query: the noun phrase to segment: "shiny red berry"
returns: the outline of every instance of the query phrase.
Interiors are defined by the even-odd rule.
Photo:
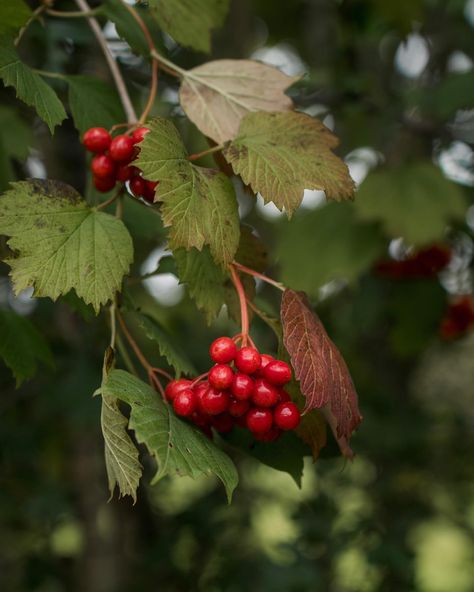
[[[109,178],[115,176],[115,172],[116,168],[114,161],[108,155],[104,154],[99,154],[94,156],[91,162],[91,169],[94,177],[101,178]]]
[[[149,128],[144,127],[140,127],[136,129],[135,129],[132,134],[132,138],[133,144],[135,144],[140,143],[148,132],[150,131]]]
[[[201,399],[200,406],[204,412],[210,415],[218,415],[226,411],[230,404],[230,397],[227,391],[219,391],[211,387],[204,394]]]
[[[132,139],[129,135],[121,134],[112,139],[109,149],[109,153],[112,159],[117,162],[128,162],[132,159],[134,148],[134,144]]]
[[[126,164],[122,164],[117,167],[117,171],[116,175],[118,181],[123,182],[129,180],[136,175],[139,171],[137,167]]]
[[[272,426],[273,422],[273,417],[272,412],[268,409],[253,408],[248,411],[246,418],[246,424],[248,429],[253,433],[262,434],[269,431]]]
[[[238,350],[234,361],[235,365],[240,372],[247,374],[252,374],[256,372],[260,367],[261,361],[261,357],[259,353],[255,348],[249,347],[244,347]]]
[[[195,411],[196,407],[196,398],[195,394],[192,390],[188,388],[178,393],[174,398],[172,403],[175,413],[180,416],[188,417]]]
[[[212,387],[218,390],[225,390],[229,389],[232,384],[234,375],[233,371],[228,365],[222,364],[218,364],[212,368],[209,373],[208,380]]]
[[[255,439],[262,442],[272,442],[278,439],[280,436],[282,432],[278,427],[274,426],[272,426],[269,431],[262,434],[258,433],[253,434]]]
[[[95,153],[99,153],[103,152],[109,148],[111,141],[111,137],[109,133],[106,129],[99,127],[94,127],[96,128],[91,128],[84,133],[82,141],[86,149],[91,152]]]
[[[240,400],[232,399],[230,403],[228,411],[230,415],[237,418],[243,416],[249,410],[250,406],[250,402],[247,400]]]
[[[246,400],[250,398],[253,392],[254,388],[254,382],[252,378],[246,374],[238,373],[233,376],[233,379],[231,387],[231,391],[234,397],[239,400]]]
[[[217,363],[224,364],[229,363],[233,361],[237,352],[237,348],[234,342],[231,338],[223,336],[218,338],[211,344],[210,349],[210,356],[213,361]]]
[[[219,415],[211,417],[211,424],[214,429],[221,433],[227,433],[231,431],[234,425],[234,418],[227,413],[224,413]]]
[[[277,427],[283,430],[293,430],[299,425],[301,417],[300,413],[296,405],[292,402],[285,402],[278,404],[274,411],[274,421]]]
[[[134,196],[141,197],[145,195],[146,191],[146,184],[144,180],[141,176],[135,176],[130,180],[129,187]]]
[[[209,388],[210,386],[209,384],[206,380],[205,382],[199,383],[194,387],[194,391],[196,396],[198,410],[202,413],[204,413],[204,411],[202,405],[202,399],[204,395]]]
[[[275,359],[271,356],[267,354],[261,354],[261,361],[259,371],[260,369],[260,373],[262,373],[263,369],[271,362]]]
[[[168,401],[172,401],[176,396],[176,395],[185,390],[189,389],[191,385],[191,381],[186,379],[177,379],[170,381],[167,385],[165,389],[165,395]]]
[[[115,187],[116,181],[115,176],[99,178],[94,176],[93,181],[95,188],[99,191],[104,193],[110,191]]]
[[[289,365],[285,362],[280,360],[273,360],[264,367],[262,371],[263,376],[266,380],[272,384],[277,386],[281,386],[291,381],[292,375],[291,369]]]
[[[159,182],[154,182],[145,180],[145,192],[143,197],[148,203],[153,204],[155,201],[155,189]]]
[[[255,383],[254,390],[252,396],[252,400],[255,405],[259,407],[271,407],[275,405],[279,400],[279,394],[277,388],[265,380],[260,378],[256,378]]]

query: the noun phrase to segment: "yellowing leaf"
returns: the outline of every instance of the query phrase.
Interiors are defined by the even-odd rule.
[[[69,186],[57,181],[30,180],[12,184],[12,188],[0,198],[0,233],[9,237],[8,245],[17,255],[5,261],[11,266],[11,275],[16,293],[28,287],[34,287],[36,296],[46,296],[53,299],[74,289],[79,297],[99,311],[101,305],[107,302],[121,286],[122,278],[126,274],[133,259],[133,249],[130,235],[121,221],[110,215],[90,208],[77,192]]]
[[[210,62],[183,73],[184,78],[180,90],[180,99],[181,105],[187,116],[198,128],[201,132],[219,144],[237,137],[241,120],[247,113],[255,111],[287,111],[293,108],[292,100],[284,94],[285,90],[299,78],[289,77],[273,67],[251,60],[219,60]]]
[[[130,405],[131,409],[129,427],[134,430],[138,441],[145,444],[158,463],[158,469],[153,481],[156,482],[168,474],[185,475],[195,478],[203,474],[215,474],[225,486],[229,502],[238,481],[238,475],[234,464],[228,456],[201,432],[195,427],[178,418],[171,409],[154,390],[137,378],[122,370],[113,370],[101,390],[103,396],[109,396],[120,399]]]
[[[381,169],[369,174],[358,190],[354,206],[360,220],[379,221],[390,236],[404,238],[409,244],[427,244],[443,238],[448,224],[452,221],[463,219],[467,208],[467,203],[459,186],[445,178],[439,169],[429,162],[418,162],[418,163],[393,169]]]
[[[149,0],[150,8],[156,12],[156,17],[160,26],[180,44],[206,53],[210,53],[210,32],[222,25],[228,10],[229,0]]]
[[[337,139],[320,121],[305,114],[296,112],[280,113],[269,113],[259,112],[246,115],[241,124],[238,135],[223,151],[225,157],[232,166],[235,173],[240,175],[245,183],[250,185],[255,192],[259,192],[266,203],[273,201],[280,210],[285,210],[289,216],[301,203],[305,189],[324,190],[328,198],[338,201],[351,198],[355,189],[346,164],[331,151],[339,144]]]
[[[232,184],[226,176],[218,171],[193,165],[188,161],[186,151],[178,132],[171,121],[159,117],[150,124],[150,130],[141,144],[140,155],[136,164],[143,172],[145,177],[154,181],[160,181],[157,197],[163,204],[161,210],[164,225],[169,228],[169,247],[174,250],[180,247],[202,249],[205,244],[209,245],[214,260],[224,266],[232,261],[239,244],[239,222],[237,202]]]

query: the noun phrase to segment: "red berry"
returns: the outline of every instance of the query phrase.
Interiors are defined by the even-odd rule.
[[[272,384],[277,386],[281,386],[291,381],[292,375],[291,368],[286,362],[279,360],[275,360],[268,363],[264,368],[262,372],[263,376]]]
[[[155,201],[155,189],[159,182],[154,182],[145,180],[145,188],[144,199],[149,203],[153,204]]]
[[[234,417],[242,417],[248,410],[250,406],[249,401],[245,400],[240,400],[232,399],[230,403],[229,410],[230,415]]]
[[[210,415],[218,415],[222,413],[228,409],[230,402],[230,397],[227,391],[219,391],[213,388],[208,388],[204,395],[202,396],[200,406],[204,412]]]
[[[138,173],[138,168],[127,164],[122,164],[117,167],[117,181],[124,182],[131,179],[133,177]]]
[[[271,362],[275,359],[271,356],[267,354],[261,354],[260,372]]]
[[[134,147],[133,141],[131,137],[125,134],[121,134],[112,139],[110,144],[109,153],[112,159],[117,162],[128,162],[132,159]]]
[[[250,398],[253,392],[254,388],[254,382],[252,378],[246,374],[238,373],[233,376],[233,381],[231,387],[231,391],[235,398],[239,400],[246,400]]]
[[[222,364],[229,363],[233,361],[237,352],[237,348],[234,342],[231,338],[227,337],[220,337],[213,342],[210,347],[210,357],[214,362]]]
[[[104,154],[99,154],[94,156],[91,162],[91,169],[94,176],[99,178],[103,178],[115,176],[115,163],[108,155]]]
[[[133,144],[136,144],[141,142],[146,134],[150,131],[149,128],[144,127],[140,127],[140,128],[135,129],[132,134],[132,138]]]
[[[272,442],[278,439],[282,433],[280,429],[276,426],[272,426],[268,432],[262,434],[258,433],[253,434],[255,439],[262,442]]]
[[[136,176],[131,179],[129,184],[130,190],[133,194],[133,195],[137,197],[141,197],[145,195],[146,189],[146,185],[144,179],[140,176]]]
[[[255,405],[259,407],[271,407],[275,405],[279,399],[279,394],[277,389],[272,385],[264,379],[258,378],[255,382],[254,390],[252,396],[252,400]]]
[[[209,422],[209,416],[202,414],[198,409],[193,412],[190,417],[191,421],[197,426],[201,428],[208,426]],[[196,398],[196,393],[195,396]],[[197,397],[196,400],[197,402]]]
[[[292,402],[285,402],[279,404],[274,411],[274,422],[280,429],[285,430],[293,430],[299,425],[301,417],[300,413],[296,405]]]
[[[191,381],[186,379],[176,379],[178,380],[173,380],[168,383],[165,389],[165,395],[168,401],[172,401],[176,396],[176,395],[185,390],[189,389],[191,385]]]
[[[174,397],[173,402],[173,409],[177,415],[186,417],[191,415],[195,411],[196,407],[196,399],[195,394],[192,390],[188,388],[180,392]]]
[[[269,431],[272,426],[273,420],[272,412],[268,409],[253,408],[249,410],[246,416],[246,424],[248,429],[253,433],[262,434]]]
[[[218,364],[210,370],[208,378],[210,385],[214,388],[218,390],[225,390],[231,387],[233,379],[234,374],[232,369],[227,365],[222,364]]]
[[[94,127],[96,128],[91,128],[84,133],[82,141],[86,149],[91,152],[98,153],[103,152],[109,148],[111,141],[111,137],[109,133],[106,129],[99,127]]]
[[[227,433],[231,431],[234,425],[234,418],[227,413],[222,414],[218,415],[211,418],[211,425],[219,432],[223,433]]]
[[[235,365],[240,372],[247,374],[252,374],[256,372],[260,367],[261,361],[261,357],[259,353],[255,348],[249,347],[244,347],[237,351],[235,358]]]
[[[93,179],[94,185],[97,190],[101,192],[107,192],[111,190],[115,187],[116,181],[115,176],[99,178],[94,176]]]
[[[278,388],[279,400],[280,404],[282,402],[286,402],[291,401],[291,397],[290,396],[286,390],[282,388]]]

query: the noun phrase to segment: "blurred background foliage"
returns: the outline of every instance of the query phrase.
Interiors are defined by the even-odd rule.
[[[108,338],[105,317],[95,318],[72,294],[56,303],[12,295],[5,264],[0,267],[0,316],[4,335],[12,318],[28,319],[48,343],[40,360],[19,344],[29,373],[40,363],[40,372],[17,390],[10,369],[0,364],[0,590],[7,592],[116,592],[134,590],[230,592],[243,590],[361,592],[471,592],[474,588],[474,480],[473,448],[474,334],[444,343],[438,329],[452,297],[472,293],[474,142],[474,0],[234,0],[224,28],[214,36],[213,58],[257,58],[303,78],[290,90],[298,108],[322,119],[340,138],[339,154],[344,157],[360,189],[354,203],[325,205],[320,192],[306,192],[302,210],[290,221],[236,184],[243,219],[257,230],[269,247],[272,273],[295,288],[308,291],[331,336],[345,356],[358,389],[364,421],[353,440],[356,461],[345,464],[331,444],[315,466],[307,458],[301,491],[288,476],[246,457],[237,457],[241,479],[232,507],[227,506],[222,488],[212,480],[168,479],[153,488],[142,484],[136,507],[127,499],[109,503],[99,422],[100,402],[91,396],[100,381],[102,357]],[[48,79],[73,113],[93,101],[104,125],[123,119],[104,61],[85,22],[49,17],[29,29],[21,44],[22,57],[33,67],[74,77],[68,88],[62,79]],[[84,152],[70,118],[52,136],[30,109],[17,102],[11,89],[0,89],[0,187],[25,176],[57,178],[70,183],[93,200]],[[209,329],[168,265],[163,273],[129,288],[137,302],[164,325],[199,370],[208,366],[207,346],[214,337],[236,330],[223,313]],[[129,44],[117,35],[114,0],[107,0],[107,15],[99,17],[138,107],[146,102],[150,65],[130,51],[130,44],[143,50],[143,40],[133,27],[121,24]],[[444,272],[429,278],[389,278],[374,272],[374,263],[435,242],[450,244],[454,255]],[[134,237],[136,253],[134,276],[154,270],[165,251],[165,232],[151,210],[128,199],[124,217]],[[154,113],[174,117],[191,152],[205,148],[202,138],[183,116],[178,103],[176,81],[163,73]],[[184,68],[202,63],[207,57],[181,48],[157,30],[156,43]],[[255,319],[254,336],[260,347],[271,352],[277,346],[268,328]],[[270,311],[279,304],[271,289],[259,287],[257,300]],[[109,99],[101,106],[95,92],[106,87]],[[59,0],[55,6],[62,10],[75,9],[75,3]],[[157,359],[154,344],[142,343],[151,358]]]

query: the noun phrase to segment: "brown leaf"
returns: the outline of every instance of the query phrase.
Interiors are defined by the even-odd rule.
[[[327,439],[326,430],[326,423],[323,416],[319,410],[315,409],[310,412],[310,413],[303,415],[301,422],[295,431],[300,438],[310,446],[314,462],[318,459],[320,451],[326,444]]]
[[[296,81],[299,77],[289,77],[274,67],[250,60],[218,60],[206,63],[184,73],[184,77],[180,90],[180,99],[181,105],[187,116],[198,128],[201,132],[218,143],[223,143],[237,136],[241,119],[250,111],[286,111],[294,108],[291,99],[284,94],[284,90]]]
[[[357,395],[346,364],[339,351],[328,336],[320,320],[311,308],[305,293],[287,289],[282,296],[281,313],[284,344],[289,353],[296,377],[300,384],[301,391],[306,400],[305,412],[316,408],[321,409],[331,427],[344,455],[351,457],[352,453],[347,441],[362,419],[359,412]]]

